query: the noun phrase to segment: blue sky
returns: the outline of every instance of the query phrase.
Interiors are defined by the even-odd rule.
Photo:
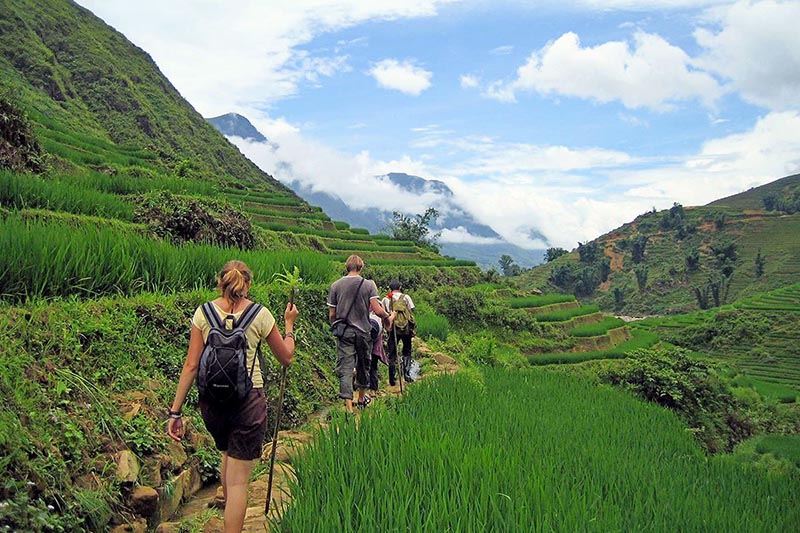
[[[447,182],[462,206],[508,241],[526,247],[563,246],[569,248],[619,226],[652,207],[665,208],[676,202],[695,206],[800,171],[800,36],[793,26],[800,17],[799,1],[582,0],[541,2],[414,0],[410,1],[300,0],[293,2],[228,2],[79,0],[84,5],[150,53],[165,74],[204,117],[235,111],[247,116],[273,142],[272,146],[231,139],[258,165],[282,181],[297,179],[316,189],[336,194],[353,207],[381,206],[415,213],[439,202],[435,194],[412,197],[373,177],[389,172],[404,172]],[[464,231],[447,231],[442,241],[478,241]]]

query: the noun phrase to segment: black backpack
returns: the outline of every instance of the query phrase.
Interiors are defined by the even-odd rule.
[[[257,350],[257,354],[249,371],[246,366],[248,344],[245,332],[262,308],[260,304],[250,303],[237,322],[230,314],[222,323],[212,303],[208,302],[202,306],[202,310],[211,328],[201,355],[198,370],[197,381],[200,397],[213,403],[224,404],[242,401],[252,389],[252,377],[256,360],[260,355],[260,341]]]

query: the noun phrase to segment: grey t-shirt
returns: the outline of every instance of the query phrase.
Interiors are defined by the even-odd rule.
[[[369,333],[371,328],[369,317],[370,300],[378,298],[377,285],[371,280],[365,280],[357,294],[356,293],[363,277],[359,276],[344,276],[332,284],[328,297],[327,306],[336,308],[336,318],[345,318],[351,305],[353,309],[349,312],[348,323],[365,333]]]

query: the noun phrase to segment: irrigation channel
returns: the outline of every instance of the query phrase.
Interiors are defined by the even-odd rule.
[[[279,432],[272,495],[269,517],[264,517],[264,511],[269,471],[262,471],[249,486],[248,506],[243,532],[248,533],[263,533],[270,530],[270,521],[277,523],[291,500],[291,487],[289,481],[295,477],[292,462],[299,452],[313,440],[314,433],[327,427],[333,406],[327,406],[314,414],[306,425],[307,431],[289,430]],[[224,528],[221,510],[213,514],[208,509],[221,508],[223,500],[221,487],[216,483],[202,489],[189,500],[181,506],[176,521],[162,523],[156,531],[160,533],[171,533],[181,531],[181,525],[192,521],[204,533],[222,533]],[[442,354],[432,354],[422,342],[414,341],[420,343],[417,347],[417,356],[429,357],[432,361],[429,373],[423,376],[418,362],[413,359],[410,371],[411,377],[416,381],[443,373],[453,373],[458,369],[453,359]],[[391,386],[387,385],[380,392],[376,404],[401,394],[400,385]],[[271,441],[266,443],[262,452],[262,462],[268,466],[271,449]]]

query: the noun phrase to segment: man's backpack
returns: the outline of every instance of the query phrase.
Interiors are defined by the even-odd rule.
[[[396,314],[393,325],[398,335],[406,335],[415,333],[415,323],[412,311],[409,307],[407,299],[405,295],[401,295],[398,299],[392,299],[392,309]]]
[[[248,346],[246,331],[262,308],[261,304],[251,303],[237,321],[231,314],[221,321],[211,302],[202,305],[202,310],[211,328],[201,355],[198,369],[197,382],[201,398],[219,404],[241,402],[253,388],[252,378],[256,356],[248,373],[247,364],[247,350]],[[261,349],[259,344],[257,352]]]

